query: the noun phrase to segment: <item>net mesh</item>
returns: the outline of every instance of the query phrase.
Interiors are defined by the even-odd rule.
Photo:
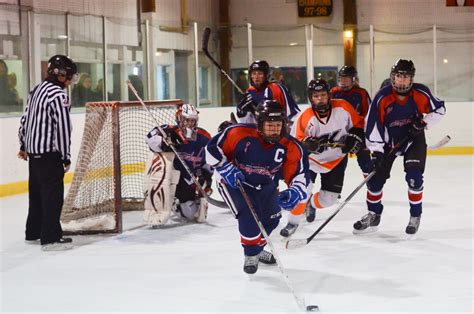
[[[139,102],[110,102],[90,103],[86,104],[86,112],[83,138],[72,183],[65,200],[62,212],[61,220],[64,230],[71,232],[80,231],[84,229],[102,231],[109,229],[120,232],[121,220],[121,210],[132,210],[143,209],[144,193],[144,177],[145,163],[150,151],[144,139],[146,134],[157,124],[174,124],[176,107],[182,103],[179,99],[169,101],[154,101],[146,103],[153,117],[147,112]]]

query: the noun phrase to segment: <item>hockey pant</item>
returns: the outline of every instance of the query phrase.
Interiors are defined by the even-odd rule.
[[[263,249],[266,244],[266,241],[246,202],[239,189],[232,189],[219,182],[218,189],[224,199],[238,220],[239,231],[245,256],[253,256],[259,254]],[[278,226],[281,216],[281,210],[277,202],[278,191],[276,185],[272,184],[266,185],[258,189],[247,186],[244,182],[243,186],[250,199],[257,216],[268,235]]]
[[[160,225],[165,224],[171,215],[176,187],[180,177],[180,172],[174,169],[173,165],[174,153],[170,152],[160,153],[153,154],[147,163],[145,178],[145,184],[144,221],[151,225]]]
[[[418,136],[411,144],[403,155],[404,163],[405,179],[408,185],[408,198],[410,206],[410,215],[414,217],[419,217],[422,212],[423,180],[423,175],[425,167],[427,150],[426,140],[423,133],[423,136]],[[378,171],[367,184],[368,188],[366,201],[367,203],[368,210],[380,215],[383,210],[382,198],[383,194],[383,187],[387,179],[389,179],[393,163],[397,156],[387,157],[384,168]]]
[[[175,196],[179,202],[178,207],[180,212],[183,217],[190,220],[194,220],[194,219],[198,222],[204,222],[207,217],[208,203],[205,197],[199,197],[195,183],[190,179],[188,174],[182,174],[179,180],[176,190]],[[204,189],[205,182],[204,178],[198,180]]]
[[[348,161],[347,155],[338,165],[329,172],[320,174],[321,180],[321,187],[320,191],[313,194],[311,194],[313,185],[315,183],[317,176],[317,172],[310,171],[311,182],[308,188],[310,197],[305,201],[298,204],[288,215],[288,222],[294,224],[298,224],[303,216],[304,213],[310,202],[313,208],[318,209],[329,207],[336,203],[342,190],[346,168]]]

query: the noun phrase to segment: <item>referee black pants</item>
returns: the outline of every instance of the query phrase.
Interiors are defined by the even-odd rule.
[[[40,239],[42,245],[55,242],[62,238],[62,229],[60,223],[60,217],[63,204],[64,185],[63,181],[64,175],[64,168],[60,153],[46,153],[41,155],[29,154],[29,210],[26,225],[25,240],[33,240]]]

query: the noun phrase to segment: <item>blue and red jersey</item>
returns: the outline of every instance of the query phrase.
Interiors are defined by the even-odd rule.
[[[439,121],[445,113],[444,101],[441,100],[432,95],[428,87],[422,84],[414,83],[412,88],[407,96],[402,100],[398,99],[397,95],[391,85],[385,87],[379,90],[370,106],[366,119],[366,143],[368,148],[372,151],[384,152],[384,146],[393,147],[408,135],[408,130],[415,120],[421,117],[427,123],[427,127],[430,127]],[[399,150],[404,152],[410,143],[408,143]]]
[[[371,101],[370,97],[368,93],[365,89],[355,85],[348,91],[344,91],[341,87],[337,86],[331,89],[331,97],[334,99],[341,99],[345,100],[351,104],[358,113],[361,116],[365,118],[367,114]]]
[[[276,143],[271,144],[266,142],[260,134],[255,125],[247,124],[237,124],[227,128],[226,130],[218,134],[211,139],[207,146],[207,163],[214,167],[218,167],[227,162],[231,162],[241,170],[245,177],[245,182],[255,187],[260,185],[277,184],[279,179],[283,179],[288,186],[294,186],[306,192],[309,181],[309,165],[306,151],[296,139],[289,135],[285,135]]]
[[[201,128],[197,127],[196,132],[195,138],[191,139],[187,139],[187,141],[181,144],[175,145],[176,150],[181,158],[185,161],[190,170],[194,173],[196,173],[198,169],[202,169],[205,164],[206,164],[205,147],[208,143],[211,137],[209,133],[205,130]],[[188,173],[178,158],[175,158],[173,164],[175,169],[179,170],[183,176],[187,179],[191,179]],[[170,125],[166,126],[162,126],[162,128],[170,128],[177,132],[179,131],[179,127],[175,125]]]
[[[300,110],[298,106],[292,97],[289,92],[284,86],[274,82],[271,82],[266,85],[266,88],[258,89],[251,85],[247,90],[252,96],[252,98],[255,104],[259,103],[263,100],[274,100],[278,101],[287,114],[288,120],[291,120]]]

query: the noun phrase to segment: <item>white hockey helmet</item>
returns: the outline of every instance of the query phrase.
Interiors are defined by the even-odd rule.
[[[195,107],[191,104],[184,104],[176,111],[176,122],[178,126],[182,129],[184,134],[188,139],[194,137],[196,133],[196,129],[198,125],[199,113]]]

